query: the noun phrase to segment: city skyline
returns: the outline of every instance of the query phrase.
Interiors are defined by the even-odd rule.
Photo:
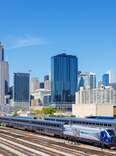
[[[1,11],[0,17],[3,21],[0,26],[1,32],[1,40],[5,46],[5,52],[6,58],[9,62],[10,68],[10,81],[12,82],[14,72],[28,72],[31,68],[32,72],[32,75],[39,77],[41,81],[42,77],[48,73],[50,73],[50,57],[61,53],[65,53],[75,55],[79,58],[79,70],[95,72],[98,80],[101,78],[102,74],[107,72],[111,68],[114,72],[116,67],[115,58],[116,54],[115,53],[116,49],[115,42],[116,33],[115,28],[116,24],[115,19],[116,15],[116,11],[115,6],[116,2],[107,0],[92,2],[91,0],[85,1],[75,1],[77,0],[69,1],[60,1],[56,2],[52,1],[47,2],[41,1],[35,1],[34,3],[30,0],[28,3],[23,1],[17,2],[13,0],[12,5],[8,0],[2,2],[0,7]],[[9,29],[6,28],[9,24]]]

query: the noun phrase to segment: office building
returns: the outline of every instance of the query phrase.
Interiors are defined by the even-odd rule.
[[[111,69],[107,72],[109,75],[109,83],[113,83],[113,75],[114,75]]]
[[[51,80],[50,75],[45,75],[44,78],[44,88],[47,90],[51,90]]]
[[[116,90],[111,87],[104,87],[92,89],[84,89],[83,87],[79,89],[81,90],[77,92],[76,93],[76,103],[77,104],[73,105],[73,114],[82,117],[94,115],[96,116],[103,115],[101,116],[105,115],[112,116],[113,114],[113,107],[115,107],[116,105]]]
[[[8,62],[4,60],[4,47],[1,43],[0,41],[0,111],[2,109],[5,104],[7,104],[7,97],[9,86],[9,67]]]
[[[51,104],[51,91],[49,90],[47,90],[43,88],[44,89],[39,89],[33,92],[32,94],[33,98],[31,102],[31,106],[33,107],[34,106],[46,106]]]
[[[80,87],[84,87],[84,79],[82,75],[82,72],[80,71],[79,70],[77,75],[78,83],[78,90],[80,90]]]
[[[79,81],[78,82],[78,91],[80,88],[81,87],[93,89],[96,88],[96,74],[91,72],[83,72],[85,73],[80,73],[78,77]]]
[[[30,90],[29,84],[30,82],[30,74],[28,73],[14,73],[14,82],[13,95],[14,105],[18,107],[19,107],[27,108],[28,110],[30,103],[30,92],[29,94]]]
[[[44,89],[44,82],[40,82],[40,89]]]
[[[40,85],[39,83],[39,79],[36,77],[32,77],[30,83],[30,91],[31,93],[38,89],[39,89]]]
[[[104,87],[103,83],[104,82],[100,80],[99,82],[98,80],[98,88]]]
[[[4,47],[0,41],[0,61],[4,61]]]
[[[113,87],[116,91],[116,82],[108,84],[111,86],[112,86],[112,89]]]
[[[77,57],[72,55],[68,55],[63,53],[52,57],[51,60],[51,85],[52,101],[58,109],[65,109],[70,111],[72,108],[72,103],[75,103],[75,93],[77,89],[77,77],[78,65],[78,61]]]
[[[109,86],[109,73],[108,75],[107,73],[102,76],[102,81],[104,86]]]

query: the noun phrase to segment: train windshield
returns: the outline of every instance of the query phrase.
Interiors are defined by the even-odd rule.
[[[107,131],[110,136],[115,136],[115,134],[114,130],[110,129],[107,130]]]

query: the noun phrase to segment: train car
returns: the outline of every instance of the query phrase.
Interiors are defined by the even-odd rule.
[[[101,128],[93,128],[81,126],[75,125],[64,125],[64,131],[63,133],[65,138],[70,139],[76,140],[84,142],[93,144],[98,145],[103,145],[109,147],[116,146],[116,135],[114,130],[113,129]]]
[[[19,119],[37,119],[37,117],[35,116],[17,116],[14,118]]]
[[[6,126],[20,129],[25,130],[32,131],[42,134],[50,135],[55,136],[62,136],[64,127],[63,128],[64,124],[60,122],[49,121],[41,120],[37,120],[36,125],[35,123],[36,119],[31,120],[29,119],[16,118],[12,117],[0,117],[0,122],[1,124],[5,124]]]
[[[66,117],[45,117],[45,120],[50,121],[54,121],[63,122],[65,124],[70,125],[74,124],[88,127],[98,127],[111,128],[115,129],[116,132],[116,120],[114,119],[115,120],[109,119],[99,119],[93,118],[95,119],[91,118],[80,118]]]
[[[85,118],[93,119],[97,119],[110,120],[116,120],[116,117],[110,116],[88,116]]]
[[[23,122],[27,123],[40,125],[45,126],[56,127],[60,127],[58,128],[62,127],[63,123],[64,122],[54,122],[49,120],[49,121],[41,119],[36,119],[26,118],[22,117],[24,118],[20,117],[22,118],[18,117],[0,117],[0,122],[1,120],[4,121],[12,121]]]

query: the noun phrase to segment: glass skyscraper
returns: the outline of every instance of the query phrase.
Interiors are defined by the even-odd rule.
[[[108,75],[107,73],[102,76],[102,81],[104,86],[109,86],[109,73]]]
[[[65,102],[65,105],[69,103],[75,103],[75,93],[77,89],[77,77],[78,65],[78,61],[77,57],[72,55],[68,55],[64,53],[52,57],[51,60],[51,78],[52,92],[51,90],[52,96],[52,102],[58,105],[60,106],[58,107],[62,107]]]
[[[25,102],[29,103],[29,98],[30,100],[29,95],[29,89],[30,75],[27,73],[14,73],[14,89],[13,93],[14,91],[13,99],[14,97],[14,102],[20,103],[23,102],[24,103]]]

